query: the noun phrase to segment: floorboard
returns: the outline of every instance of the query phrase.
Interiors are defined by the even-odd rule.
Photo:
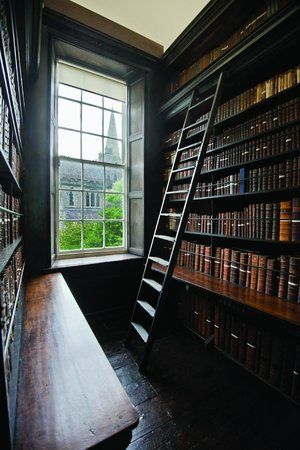
[[[154,449],[167,450],[288,450],[300,447],[300,409],[274,391],[218,353],[204,346],[199,339],[185,331],[178,332],[167,338],[159,340],[154,347],[147,376],[139,373],[136,358],[142,346],[136,345],[130,351],[123,346],[128,324],[128,315],[124,312],[116,317],[112,315],[93,318],[90,323],[118,377],[140,416],[139,426],[134,430],[128,450],[150,450]]]

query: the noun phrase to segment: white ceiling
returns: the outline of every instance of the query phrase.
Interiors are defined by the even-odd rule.
[[[89,9],[148,38],[162,45],[165,51],[179,35],[206,5],[210,0],[190,0],[186,1],[182,0],[71,0],[76,3]]]

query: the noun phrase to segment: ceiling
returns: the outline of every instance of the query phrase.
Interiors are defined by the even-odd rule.
[[[162,45],[165,51],[189,24],[207,4],[210,0],[190,0],[186,1],[180,0],[85,0],[72,0],[72,1],[105,17]]]

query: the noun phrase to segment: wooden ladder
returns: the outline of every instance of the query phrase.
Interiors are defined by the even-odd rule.
[[[199,99],[196,95],[197,87],[193,91],[180,135],[174,160],[154,232],[138,293],[132,315],[126,343],[128,343],[133,334],[137,334],[145,345],[143,356],[140,365],[140,370],[145,371],[153,345],[160,311],[166,297],[166,292],[171,281],[181,243],[185,230],[190,210],[195,194],[199,178],[206,154],[208,145],[220,100],[224,75],[222,71],[214,82],[211,90],[212,94]],[[174,190],[174,183],[177,174],[184,171],[191,171],[189,188],[185,190]],[[177,194],[186,194],[185,200],[181,204],[181,211],[175,213],[169,208],[170,199]],[[172,218],[179,221],[175,235],[162,234],[165,227],[164,220]],[[200,126],[195,135],[202,136],[202,140],[186,146],[188,132]],[[200,121],[191,123],[191,118],[196,111],[203,108],[210,112]],[[153,279],[154,269],[153,264],[157,264],[164,267],[161,283]],[[182,162],[182,153],[199,147],[197,154],[184,159],[185,165],[188,161],[188,166],[179,167]],[[166,259],[165,255],[166,251],[162,246],[167,242],[169,246]],[[149,295],[149,288],[155,296]],[[147,321],[147,326],[142,324]],[[148,297],[146,294],[148,289]]]

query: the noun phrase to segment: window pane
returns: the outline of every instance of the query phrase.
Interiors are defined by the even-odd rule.
[[[122,164],[122,142],[111,138],[104,138],[104,161],[106,162],[118,164]]]
[[[92,248],[99,248],[103,247],[103,223],[101,222],[84,222],[83,228],[84,236],[84,247],[85,249]]]
[[[84,159],[96,161],[102,161],[102,143],[103,139],[97,136],[92,135],[88,134],[82,134],[82,158]]]
[[[104,135],[110,137],[120,139],[122,139],[122,115],[111,111],[104,111]]]
[[[84,206],[84,219],[91,220],[98,220],[103,218],[103,194],[101,193],[96,192],[92,191],[86,192],[86,190],[83,194]]]
[[[100,191],[104,189],[104,168],[96,164],[84,163],[84,189],[89,190],[96,190]]]
[[[82,169],[81,162],[72,161],[64,160],[60,160],[60,188],[72,189],[81,189],[81,171]]]
[[[81,100],[81,90],[70,86],[59,83],[59,88],[58,95],[61,96],[76,100]]]
[[[124,169],[120,168],[108,167],[107,166],[105,170],[106,172],[106,190],[110,191],[119,192],[124,192]]]
[[[82,130],[88,132],[97,134],[101,134],[102,132],[102,110],[98,108],[91,106],[86,105],[82,105]]]
[[[60,222],[59,231],[59,244],[60,250],[64,251],[71,250],[76,250],[81,249],[81,222]]]
[[[122,107],[123,103],[121,101],[115,100],[105,97],[104,98],[104,108],[111,109],[115,111],[122,112]]]
[[[106,222],[105,225],[105,246],[108,247],[117,247],[122,246],[124,245],[123,238],[123,222]]]
[[[58,101],[58,126],[79,130],[80,128],[80,104],[69,100],[61,99],[61,97]]]
[[[124,196],[121,194],[117,194],[111,193],[113,194],[106,194],[105,199],[105,218],[108,219],[123,219],[124,215],[124,211],[123,200]]]
[[[58,154],[64,156],[75,158],[80,158],[80,134],[81,133],[72,131],[60,129],[58,131]]]
[[[85,91],[82,91],[82,101],[93,105],[100,106],[101,108],[102,104],[102,96]]]
[[[60,191],[59,217],[60,219],[75,220],[79,220],[82,218],[81,207],[81,192],[71,191]]]

